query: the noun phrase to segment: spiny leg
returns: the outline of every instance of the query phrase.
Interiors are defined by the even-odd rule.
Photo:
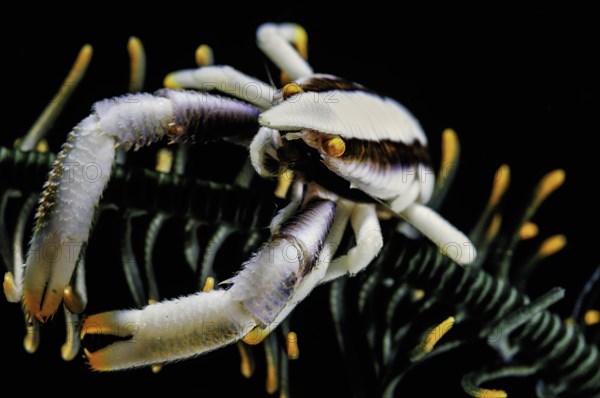
[[[165,87],[174,89],[181,88],[189,88],[204,91],[210,91],[214,90],[231,95],[236,98],[246,101],[263,110],[270,108],[272,104],[275,89],[269,85],[255,78],[249,76],[229,66],[206,66],[199,68],[182,70],[170,73],[165,77],[164,82]]]
[[[45,137],[85,74],[93,53],[92,47],[86,43],[81,49],[72,67],[57,93],[25,135],[15,141],[15,146],[22,151],[32,151],[45,152],[49,150]],[[23,254],[25,227],[31,216],[37,200],[36,195],[31,193],[26,199],[17,219],[13,237],[12,250],[5,249],[10,245],[3,223],[0,227],[0,244],[3,248],[2,253],[7,263],[12,262],[12,271],[5,273],[3,288],[8,301],[13,302],[19,302],[22,296],[24,267]],[[38,348],[40,337],[38,321],[29,314],[25,314],[26,334],[23,342],[25,350],[30,353],[34,353]],[[0,206],[0,217],[4,218],[4,212],[7,199],[13,196],[10,190],[5,193]]]
[[[216,349],[236,341],[252,330],[256,323],[250,315],[244,311],[241,304],[233,299],[229,291],[220,290],[208,292],[202,292],[186,297],[150,305],[141,310],[112,311],[87,317],[82,328],[82,338],[88,334],[98,334],[131,337],[131,340],[120,341],[94,352],[85,351],[92,369],[103,371],[123,369],[132,367],[150,365],[191,357]]]
[[[45,137],[66,104],[84,76],[93,54],[93,47],[87,44],[81,48],[77,57],[68,74],[62,83],[58,91],[26,134],[15,141],[15,146],[22,151],[33,151],[46,152],[48,148]],[[3,258],[8,267],[13,269],[5,274],[4,283],[5,295],[10,302],[19,302],[22,295],[23,269],[24,265],[22,252],[24,247],[23,240],[25,226],[30,216],[37,199],[33,193],[25,200],[18,219],[11,251],[8,235],[5,229],[5,223],[0,221],[0,245]],[[20,196],[20,192],[8,190],[4,195],[0,205],[0,216],[3,222],[6,203],[9,198]]]
[[[271,324],[276,325],[281,324],[298,303],[306,298],[312,291],[317,286],[323,282],[331,262],[336,251],[340,244],[349,221],[353,205],[350,201],[337,201],[335,208],[335,214],[330,228],[326,238],[322,243],[322,247],[312,271],[303,278],[302,283],[297,286],[287,303]],[[251,336],[248,336],[243,340],[250,343],[255,343],[265,337],[271,330],[261,330]],[[312,221],[317,222],[317,220]]]
[[[313,199],[285,221],[272,236],[268,244],[244,264],[243,270],[228,281],[233,285],[230,290],[237,300],[243,303],[244,308],[253,315],[261,327],[266,327],[278,317],[284,308],[290,305],[294,306],[301,300],[291,300],[297,291],[302,289],[308,279],[318,274],[324,266],[319,259],[326,247],[324,243],[332,227],[336,206],[335,202],[319,199]]]
[[[464,234],[451,224],[435,211],[423,205],[414,202],[399,214],[426,236],[439,247],[443,254],[460,264],[470,264],[475,258],[477,253],[476,249],[469,239]]]
[[[391,209],[397,214],[401,216],[438,246],[443,253],[460,264],[469,264],[477,257],[477,251],[475,247],[465,234],[460,231],[446,220],[433,209],[424,205],[432,196],[434,185],[434,174],[430,167],[419,165],[413,170],[407,172],[415,177],[404,193],[390,202]]]
[[[216,90],[231,95],[236,98],[246,101],[252,104],[262,110],[270,108],[273,101],[274,88],[256,78],[251,77],[229,66],[213,66],[214,62],[214,57],[212,49],[207,45],[203,44],[198,47],[196,51],[196,62],[199,68],[181,70],[170,73],[166,76],[163,83],[165,87],[173,89],[184,88],[208,91]]]
[[[131,339],[117,342],[92,353],[85,351],[91,365],[95,370],[115,370],[177,360],[202,354],[238,340],[249,333],[257,326],[265,327],[279,324],[274,322],[282,313],[286,314],[298,304],[297,291],[308,294],[321,278],[328,263],[320,264],[318,260],[322,257],[323,245],[331,229],[336,206],[333,201],[314,199],[307,204],[281,226],[280,230],[255,254],[244,265],[243,269],[227,282],[231,287],[227,290],[217,290],[202,292],[186,297],[150,305],[141,310],[114,311],[92,316],[86,319],[82,331],[82,336],[89,334],[112,335]]]
[[[229,99],[202,93],[161,90],[155,96],[147,94],[136,94],[99,102],[94,105],[94,112],[75,127],[58,157],[41,198],[36,220],[36,224],[26,263],[23,300],[25,311],[41,320],[55,313],[61,300],[64,287],[68,284],[83,244],[87,241],[96,206],[108,181],[114,160],[115,145],[138,148],[168,136],[173,143],[193,136],[196,141],[204,142],[228,135],[251,135],[256,131],[258,110],[252,106]]]

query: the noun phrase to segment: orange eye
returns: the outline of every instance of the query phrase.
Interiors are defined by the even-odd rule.
[[[282,90],[283,92],[283,98],[286,99],[296,94],[299,94],[304,92],[304,91],[300,85],[296,83],[289,83],[284,86]]]
[[[329,156],[338,157],[342,156],[346,150],[346,146],[344,140],[339,137],[336,137],[325,140],[322,145],[322,148]]]

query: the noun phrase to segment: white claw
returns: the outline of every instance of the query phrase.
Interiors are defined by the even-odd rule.
[[[121,337],[132,337],[128,340],[120,341],[94,352],[85,351],[92,369],[100,371],[108,371],[150,365],[193,357],[235,342],[247,334],[256,326],[256,322],[242,308],[240,303],[233,300],[229,291],[219,290],[208,292],[202,292],[186,297],[150,305],[141,310],[112,311],[91,316],[85,320],[82,330],[82,337],[88,334],[114,335]]]
[[[42,321],[55,313],[63,297],[63,292],[70,280],[83,244],[87,241],[88,234],[94,215],[96,206],[110,175],[114,154],[114,139],[107,135],[99,133],[96,118],[92,115],[82,121],[76,130],[80,134],[71,134],[58,159],[46,185],[37,214],[37,223],[27,256],[23,292],[25,311]]]
[[[23,288],[23,301],[25,312],[42,321],[55,313],[63,297],[63,292],[70,280],[82,247],[87,241],[96,208],[110,176],[115,156],[115,145],[139,148],[167,136],[175,143],[191,135],[201,135],[210,126],[235,122],[231,127],[238,134],[246,133],[247,129],[254,129],[258,110],[250,105],[228,99],[198,93],[163,90],[155,95],[141,93],[100,101],[94,105],[92,114],[79,123],[70,134],[56,160],[39,203],[34,233],[27,256]]]

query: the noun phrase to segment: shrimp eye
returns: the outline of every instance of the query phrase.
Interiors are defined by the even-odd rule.
[[[327,155],[334,157],[339,157],[343,155],[346,149],[346,145],[343,139],[339,137],[334,137],[323,141],[322,148]]]

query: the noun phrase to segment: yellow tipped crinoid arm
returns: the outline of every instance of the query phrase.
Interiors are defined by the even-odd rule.
[[[451,316],[435,327],[428,334],[421,348],[422,348],[423,353],[430,353],[435,348],[436,344],[440,341],[442,337],[450,331],[456,322],[455,318]]]
[[[250,378],[254,373],[255,367],[255,363],[252,355],[249,349],[246,344],[241,341],[237,341],[237,345],[240,356],[240,371],[242,375],[246,378]]]
[[[519,231],[519,236],[521,240],[526,240],[531,239],[537,236],[539,232],[539,228],[538,228],[537,224],[528,221],[524,223],[521,227]]]
[[[533,204],[536,208],[553,192],[560,187],[564,183],[566,175],[563,169],[557,169],[545,175],[539,183],[537,187],[535,192]]]
[[[493,220],[496,215],[492,216],[497,209],[499,204],[504,196],[510,183],[511,174],[510,167],[504,163],[498,169],[495,174],[491,192],[486,206],[476,225],[472,230],[469,235],[476,245],[480,244],[483,239],[490,235],[484,232],[495,226],[491,225],[498,220]]]
[[[497,368],[486,369],[468,374],[462,380],[462,387],[466,393],[475,398],[504,398],[508,397],[508,393],[506,391],[498,389],[492,389],[481,387],[482,384],[499,379],[509,377],[524,377],[533,374],[537,371],[537,367],[527,366],[505,366]]]
[[[505,390],[490,389],[480,388],[475,390],[470,393],[473,397],[478,398],[504,398],[508,397],[508,395]]]
[[[287,354],[289,359],[294,360],[299,358],[298,336],[295,332],[291,331],[287,334],[286,339],[286,348]]]
[[[555,254],[564,249],[567,243],[567,239],[565,235],[558,234],[549,237],[541,243],[536,253],[524,262],[517,271],[519,276],[517,280],[516,284],[524,290],[529,279],[540,265],[544,259]]]
[[[456,132],[452,129],[448,128],[443,131],[442,136],[442,150],[440,166],[440,170],[436,186],[437,189],[441,188],[449,179],[455,175],[458,164],[460,155],[460,144]]]
[[[130,69],[129,92],[134,93],[141,92],[143,89],[146,72],[146,57],[143,45],[140,39],[134,36],[129,38],[127,47],[130,60]]]
[[[214,54],[212,48],[206,44],[202,44],[196,49],[195,56],[196,64],[200,67],[214,65]]]
[[[500,166],[495,175],[492,191],[488,202],[488,206],[491,210],[495,209],[504,195],[510,183],[510,179],[511,175],[509,166],[505,164]]]
[[[562,250],[566,246],[567,242],[567,238],[563,235],[554,235],[546,239],[540,246],[538,251],[538,255],[543,258],[543,257],[547,257],[552,255]]]
[[[593,309],[587,310],[584,316],[584,323],[588,326],[596,325],[596,324],[600,323],[600,311]]]
[[[268,339],[264,344],[266,364],[267,365],[266,374],[266,382],[265,384],[267,394],[272,394],[276,392],[279,388],[279,362],[278,347],[273,339]]]
[[[86,71],[93,54],[93,49],[91,45],[85,44],[81,49],[70,71],[60,87],[58,91],[32,126],[20,142],[19,149],[25,151],[29,151],[33,150],[46,134],[51,127],[80,82]]]

